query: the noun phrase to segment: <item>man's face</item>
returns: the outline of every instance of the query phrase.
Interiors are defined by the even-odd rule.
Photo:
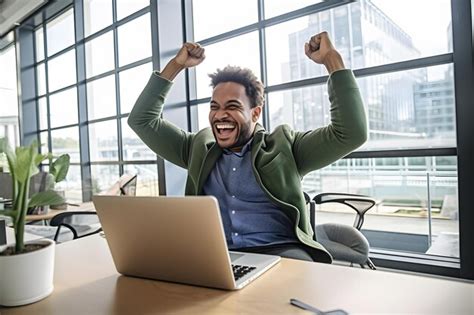
[[[250,100],[246,94],[244,85],[233,82],[224,82],[219,84],[214,88],[210,106],[209,120],[214,135],[219,146],[223,148],[233,149],[237,151],[249,140],[253,133],[257,121],[261,112],[261,106],[251,108],[251,104]]]

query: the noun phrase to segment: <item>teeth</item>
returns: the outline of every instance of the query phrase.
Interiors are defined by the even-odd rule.
[[[218,129],[233,129],[234,127],[234,125],[228,124],[217,124],[216,127]]]

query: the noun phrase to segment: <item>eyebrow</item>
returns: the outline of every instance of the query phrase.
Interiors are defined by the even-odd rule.
[[[237,99],[232,99],[228,101],[227,100],[226,105],[232,103],[236,103],[241,106],[245,105],[239,100]],[[212,104],[221,105],[214,100],[211,100],[210,102],[211,106]]]

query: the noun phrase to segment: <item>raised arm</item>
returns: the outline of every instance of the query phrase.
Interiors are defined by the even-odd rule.
[[[331,121],[329,125],[312,131],[296,133],[293,150],[295,155],[299,171],[302,176],[312,171],[323,167],[343,157],[363,144],[367,138],[367,122],[362,99],[352,71],[346,70],[341,56],[331,43],[327,32],[323,32],[312,37],[309,42],[305,44],[305,54],[316,63],[324,65],[329,73],[328,90],[331,107],[330,111]]]
[[[185,43],[174,58],[169,62],[161,72],[154,71],[144,89],[137,100],[129,116],[128,121],[129,126],[134,130],[147,146],[163,158],[175,164],[184,168],[188,167],[189,151],[190,145],[194,134],[184,131],[161,117],[165,98],[172,85],[172,81],[183,69],[195,66],[201,63],[205,59],[204,50],[199,44],[189,43]]]

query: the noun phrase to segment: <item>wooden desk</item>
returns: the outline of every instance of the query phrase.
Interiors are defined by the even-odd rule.
[[[474,284],[426,277],[314,263],[285,259],[258,279],[242,290],[233,292],[120,276],[116,271],[105,239],[98,235],[58,245],[56,249],[55,290],[51,296],[37,303],[21,307],[0,309],[2,315],[23,314],[142,314],[165,313],[200,314],[311,314],[289,304],[290,298],[297,298],[324,311],[341,308],[352,314],[361,313],[474,314]]]
[[[49,209],[48,213],[44,214],[34,215],[27,215],[25,220],[28,222],[34,221],[49,220],[59,213],[62,213],[68,211],[95,211],[95,209],[92,202],[85,202],[87,203],[83,203],[78,206],[73,206],[69,205],[67,210],[59,210]]]

